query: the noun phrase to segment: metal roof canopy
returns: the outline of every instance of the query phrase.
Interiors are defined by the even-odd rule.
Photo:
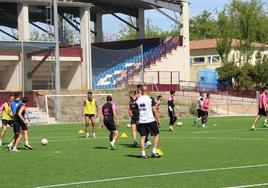
[[[87,7],[91,7],[91,21],[96,21],[96,13],[107,14],[116,13],[120,13],[135,17],[138,17],[138,9],[142,8],[146,10],[155,8],[165,8],[179,12],[181,11],[179,6],[183,0],[79,0],[72,2],[64,2],[58,0],[58,5],[59,13],[62,14],[66,13],[71,14],[75,17],[80,17],[79,8],[89,6]],[[47,23],[47,7],[51,4],[52,0],[0,0],[0,25],[5,26],[12,28],[17,28],[17,4],[24,2],[29,4],[30,22],[38,22]],[[151,6],[154,5],[154,7]]]

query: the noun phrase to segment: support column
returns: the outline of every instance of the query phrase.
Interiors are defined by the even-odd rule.
[[[102,18],[102,14],[100,13],[96,13],[96,22],[94,24],[94,29],[96,33],[95,36],[95,41],[93,42],[103,42],[103,33]]]
[[[136,24],[138,29],[137,34],[137,39],[144,39],[145,37],[145,21],[144,10],[143,8],[139,8],[138,11],[138,17],[136,19]]]
[[[19,41],[22,41],[22,44],[26,41],[29,41],[29,8],[27,3],[22,3],[17,5],[17,12],[18,18],[17,16],[18,26],[18,35]],[[25,51],[24,50],[23,46],[22,46],[21,53],[21,60],[19,64],[20,64],[21,70],[20,79],[21,77],[20,89],[24,92],[33,90],[32,89],[32,78],[28,78],[28,74],[31,70],[32,66],[31,65],[31,59],[27,57],[27,55]]]
[[[84,8],[80,8],[80,18],[81,22],[80,25],[81,49],[82,47],[83,60],[81,64],[81,89],[92,89],[92,69],[91,50],[91,41],[90,22],[90,7],[86,7]]]
[[[183,75],[181,75],[184,80],[190,81],[190,51],[189,26],[189,2],[190,1],[186,0],[182,2],[181,23],[182,25],[180,32],[183,37],[183,60],[184,70]]]

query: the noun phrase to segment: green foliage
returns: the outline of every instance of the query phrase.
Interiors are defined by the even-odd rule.
[[[201,14],[191,19],[190,20],[190,40],[194,40],[212,38],[217,38],[219,35],[219,30],[215,26],[217,25],[217,21],[213,18],[212,13],[206,10],[204,10]]]

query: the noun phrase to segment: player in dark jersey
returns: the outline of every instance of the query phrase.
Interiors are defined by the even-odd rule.
[[[13,128],[14,132],[14,141],[15,139],[14,145],[12,151],[18,152],[18,145],[20,144],[22,137],[22,132],[27,131],[28,131],[28,129],[27,125],[30,120],[30,119],[27,108],[28,98],[24,97],[23,99],[22,97],[22,104],[18,106],[15,114],[14,115],[14,124]],[[27,119],[25,119],[25,114],[27,117]]]
[[[173,126],[177,119],[177,116],[176,116],[174,108],[175,108],[174,100],[174,96],[175,92],[173,89],[171,92],[170,90],[170,96],[168,98],[168,113],[170,118],[169,127],[169,131],[174,131]]]
[[[112,96],[108,95],[110,96],[107,96],[107,103],[104,104],[102,108],[102,111],[100,115],[100,127],[102,127],[102,120],[104,124],[109,131],[110,132],[109,136],[110,146],[109,144],[109,149],[115,150],[116,149],[115,144],[118,138],[118,131],[116,126],[117,124],[116,106],[115,103],[112,102]]]
[[[137,147],[137,140],[136,138],[137,126],[139,119],[139,111],[136,101],[136,91],[130,91],[129,94],[129,98],[130,98],[128,111],[129,115],[131,118],[131,128],[133,143],[133,147]]]

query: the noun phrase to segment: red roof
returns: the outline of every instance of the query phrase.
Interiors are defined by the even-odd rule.
[[[190,48],[191,50],[204,49],[216,49],[217,45],[217,41],[220,39],[206,39],[202,40],[198,40],[190,41]],[[257,48],[259,48],[263,47],[268,48],[268,45],[266,44],[257,43],[253,43],[253,46]],[[238,46],[239,42],[239,40],[237,39],[233,39],[232,42],[231,46],[234,47]]]

